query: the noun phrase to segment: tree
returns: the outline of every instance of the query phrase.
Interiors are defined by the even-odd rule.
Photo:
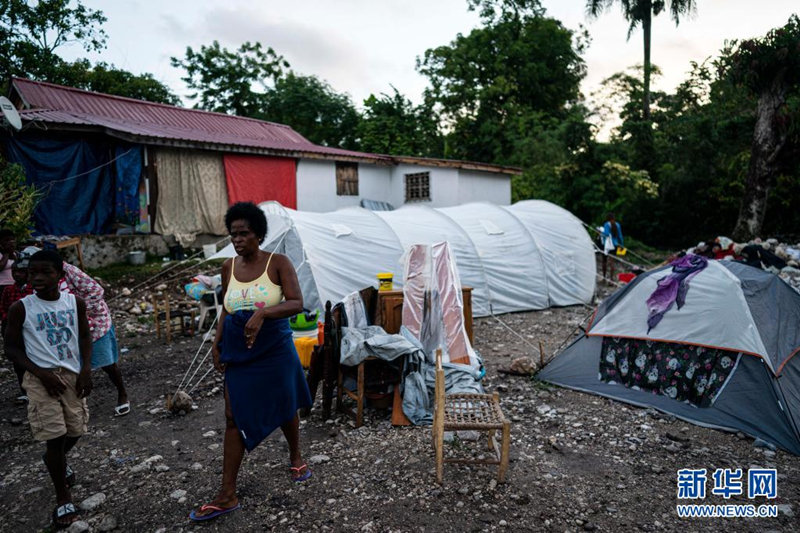
[[[448,133],[446,156],[487,162],[513,164],[516,126],[521,118],[531,113],[564,114],[569,104],[579,98],[579,84],[585,73],[585,65],[580,56],[584,43],[578,35],[573,46],[574,34],[559,22],[535,12],[501,11],[485,22],[485,26],[471,31],[467,36],[459,34],[449,45],[427,50],[422,58],[417,58],[417,69],[429,79],[430,85],[425,94],[427,104],[438,113]],[[500,5],[515,5],[519,3],[508,0]]]
[[[691,13],[695,10],[694,0],[617,0],[622,8],[624,17],[630,23],[627,36],[629,40],[634,29],[641,23],[643,32],[644,70],[642,107],[644,120],[649,122],[650,116],[651,33],[652,17],[661,13],[668,3],[671,16],[677,26],[682,15]],[[592,17],[597,17],[605,10],[615,3],[615,0],[587,0],[587,12]]]
[[[59,68],[54,69],[47,81],[72,87],[142,100],[180,106],[181,100],[167,86],[157,80],[149,73],[138,75],[129,72],[103,62],[99,62],[93,65],[85,58],[71,63],[62,62]]]
[[[33,214],[41,195],[34,186],[26,184],[26,180],[23,168],[17,164],[13,164],[0,157],[0,228],[10,229],[21,242],[31,236]]]
[[[188,96],[192,99],[198,99],[196,108],[248,117],[256,115],[263,105],[264,93],[275,84],[289,64],[283,57],[276,54],[272,48],[265,48],[259,43],[244,42],[235,52],[222,47],[216,39],[210,46],[201,46],[199,52],[188,46],[184,58],[171,57],[171,66],[185,69],[186,75],[182,79],[194,92]]]
[[[364,109],[358,129],[361,150],[385,154],[424,157],[443,157],[443,137],[439,130],[435,114],[425,105],[415,106],[393,86],[393,95],[381,94],[379,98],[371,94],[364,102]]]
[[[0,0],[0,78],[5,81],[12,76],[17,76],[48,80],[54,71],[63,65],[63,60],[56,54],[56,50],[65,44],[76,43],[88,52],[100,50],[105,47],[106,35],[101,26],[107,20],[101,11],[87,8],[78,0]]]
[[[732,45],[734,50],[725,66],[731,79],[752,91],[758,97],[749,166],[738,218],[732,237],[743,240],[758,236],[764,223],[770,190],[783,166],[791,162],[782,156],[792,148],[786,144],[797,133],[798,119],[790,113],[798,110],[787,105],[787,100],[792,90],[796,91],[800,85],[800,18],[793,14],[785,26],[772,30],[763,38],[746,40]]]
[[[349,149],[357,149],[356,129],[359,121],[359,115],[348,95],[335,92],[327,83],[315,76],[303,76],[291,72],[277,79],[274,87],[265,92],[262,107],[250,116],[288,125],[316,144]]]

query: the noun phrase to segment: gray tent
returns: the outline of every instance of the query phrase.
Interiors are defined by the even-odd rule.
[[[648,331],[646,301],[656,288],[658,281],[670,273],[670,266],[643,274],[605,300],[598,308],[585,334],[573,342],[538,374],[543,381],[645,407],[651,407],[698,425],[749,434],[800,456],[800,357],[794,357],[800,350],[800,295],[775,275],[742,264],[726,261],[710,261],[707,267],[691,280],[683,307],[669,309],[658,324]]]

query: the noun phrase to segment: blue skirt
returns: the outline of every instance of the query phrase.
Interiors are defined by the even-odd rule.
[[[92,347],[91,365],[92,369],[96,369],[111,365],[118,361],[118,347],[113,324],[105,335],[93,342]]]
[[[277,428],[293,419],[300,408],[311,406],[312,401],[303,370],[294,345],[288,319],[265,320],[252,348],[248,349],[244,341],[244,326],[253,312],[240,311],[226,317],[223,329],[220,361],[226,363],[225,382],[235,423],[243,439],[245,447],[249,452]]]

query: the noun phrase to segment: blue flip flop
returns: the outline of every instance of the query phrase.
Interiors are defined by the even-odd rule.
[[[308,467],[306,463],[298,467],[290,467],[290,471],[298,473],[304,469],[306,470],[304,474],[301,475],[296,478],[293,478],[293,481],[297,483],[303,482],[307,480],[312,477],[312,471]]]
[[[206,515],[198,516],[194,510],[189,514],[189,518],[194,521],[203,521],[210,520],[239,509],[241,504],[238,504],[232,507],[225,508],[210,504],[206,504],[200,507],[199,511],[204,511],[211,510],[214,511]]]

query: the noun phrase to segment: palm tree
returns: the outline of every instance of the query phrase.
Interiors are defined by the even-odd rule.
[[[643,0],[619,0],[624,16],[630,23],[627,36],[628,40],[634,30],[640,23],[643,31],[644,51],[643,114],[644,120],[648,121],[650,116],[650,85],[651,63],[650,59],[651,41],[651,29],[652,17],[661,13],[668,3],[671,17],[678,26],[681,15],[690,14],[695,10],[695,0]],[[614,4],[616,0],[588,0],[586,5],[588,15],[596,18],[605,10],[609,8]]]

